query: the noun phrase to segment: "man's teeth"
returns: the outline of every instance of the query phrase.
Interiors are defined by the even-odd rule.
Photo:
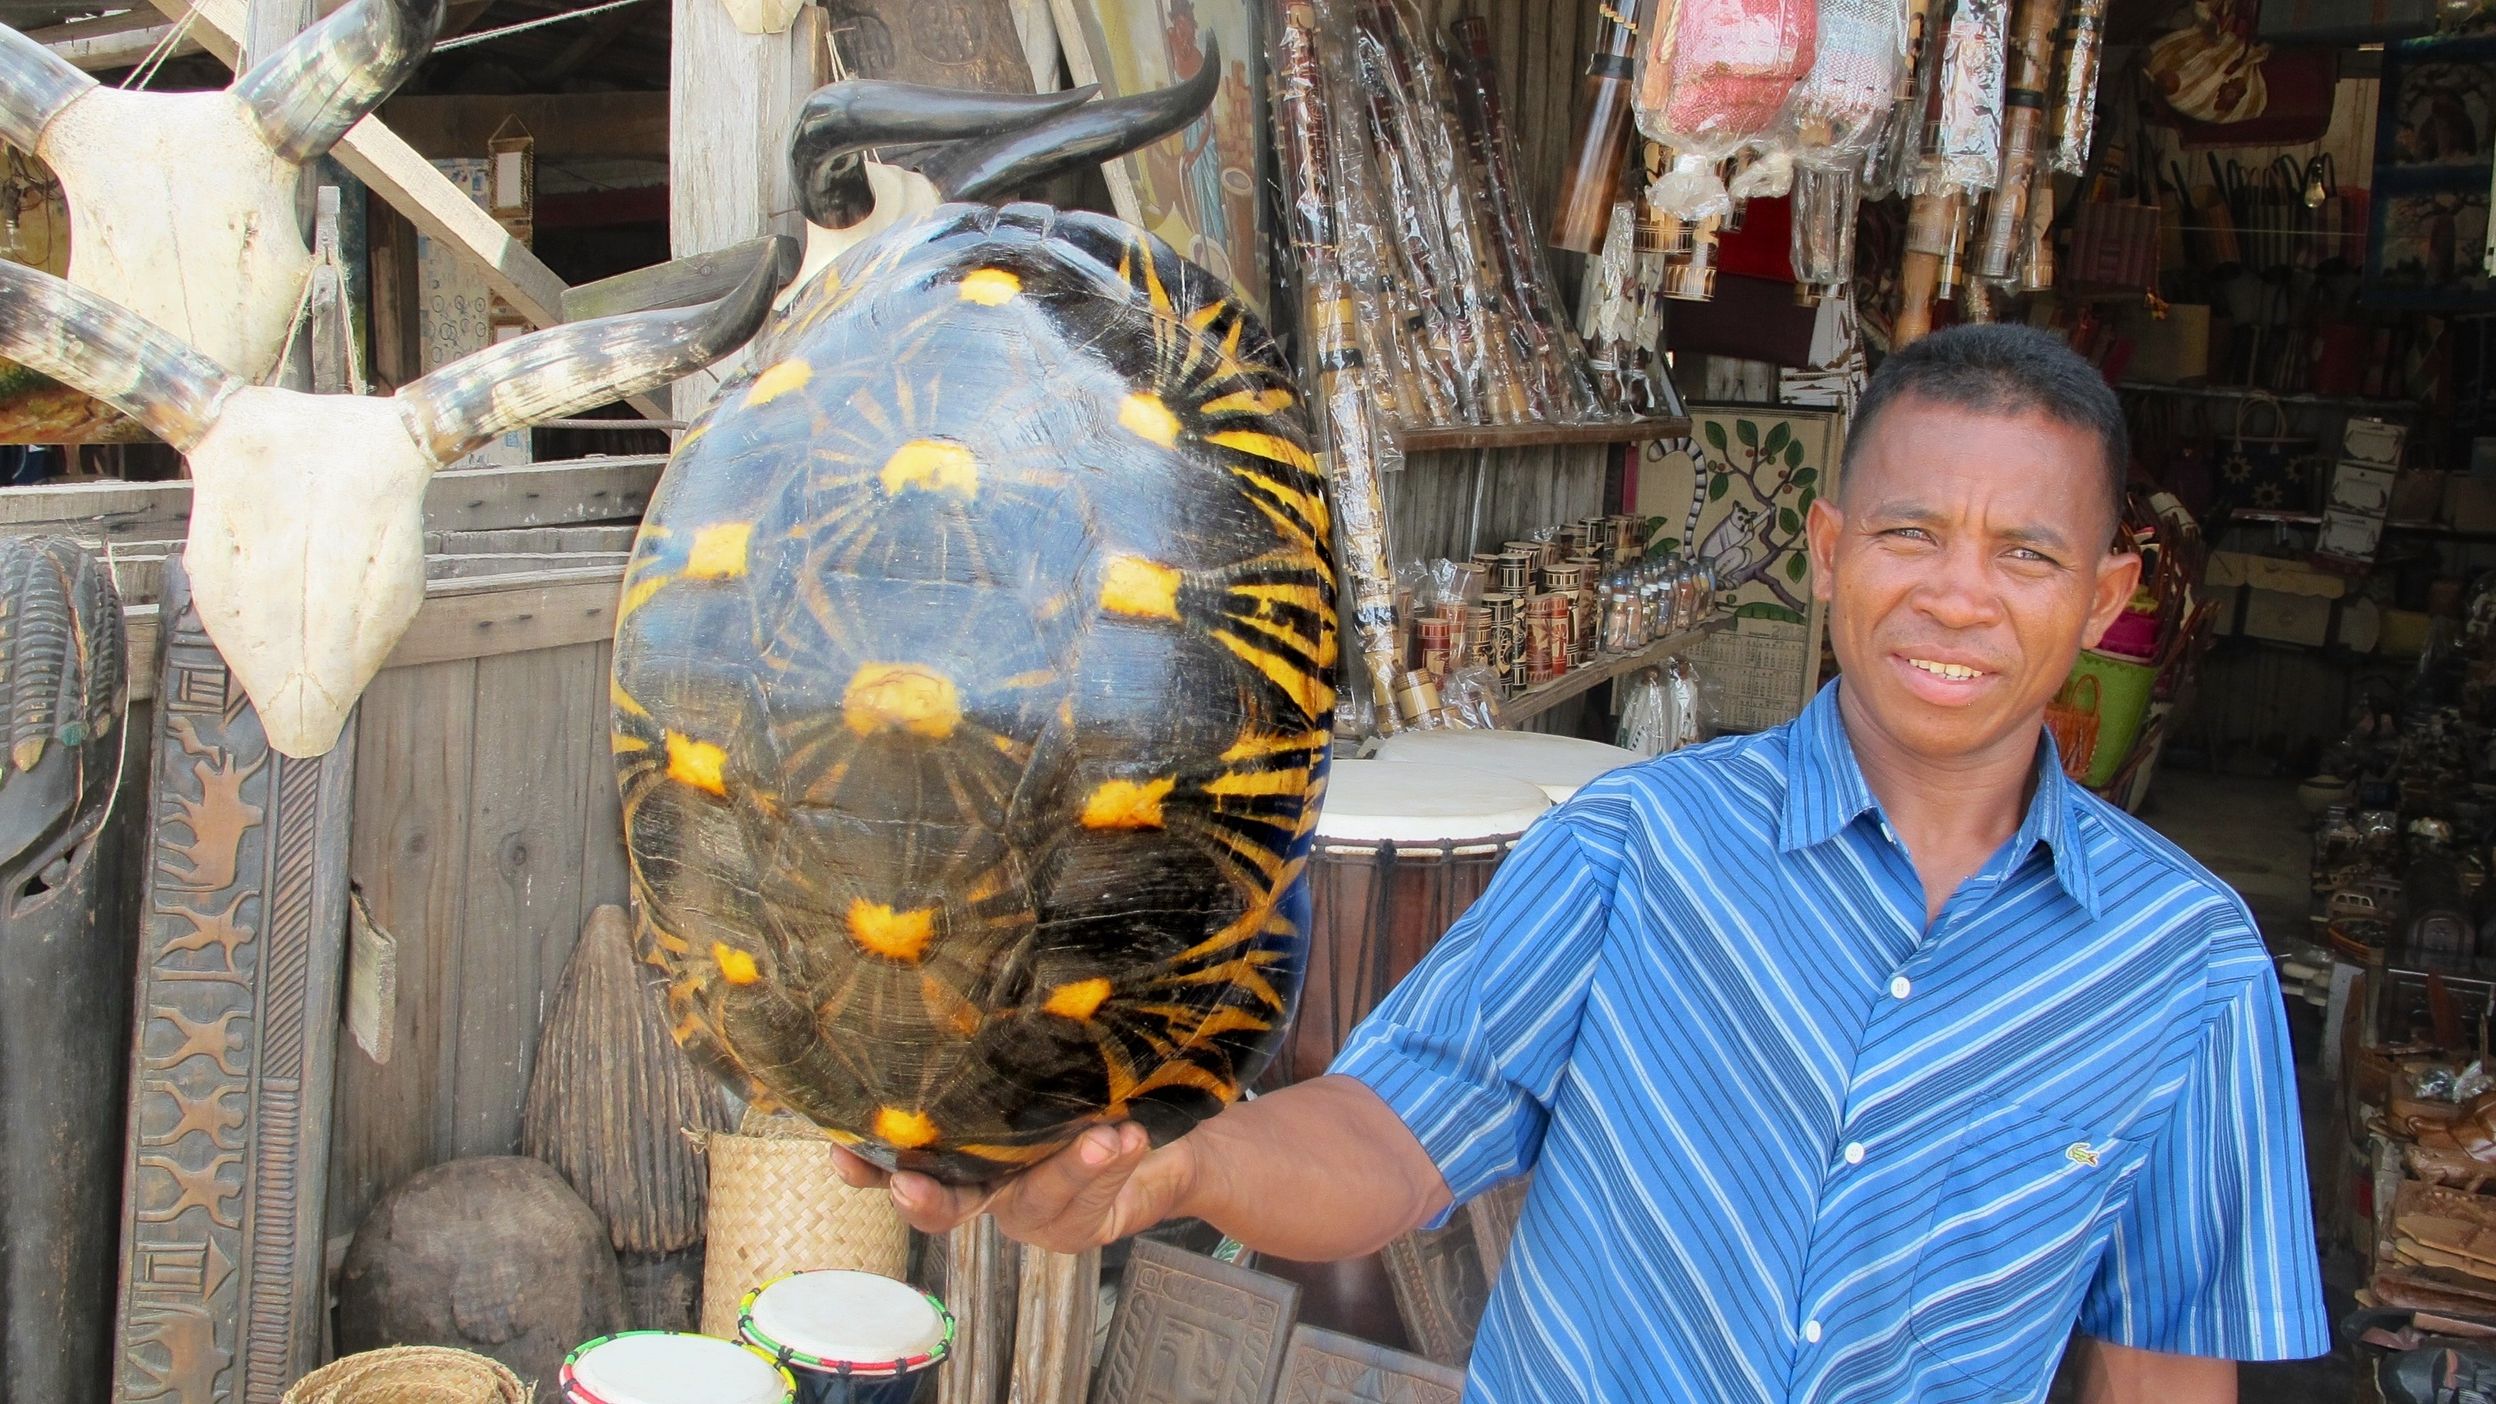
[[[1911,666],[1951,680],[1971,680],[1984,675],[1978,670],[1967,666],[1920,659],[1909,659]]]

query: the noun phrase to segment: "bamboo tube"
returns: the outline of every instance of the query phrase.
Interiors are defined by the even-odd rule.
[[[2059,0],[2019,0],[2009,40],[2001,171],[1972,260],[1975,277],[1995,281],[2010,280],[2026,234],[2026,207],[2044,136],[2046,92],[2052,70]]]
[[[1892,349],[1900,349],[1930,333],[1932,326],[1932,304],[1941,286],[1944,263],[1954,261],[1961,197],[1954,192],[1917,195],[1912,202],[1900,275],[1900,308],[1893,328]]]
[[[1581,253],[1595,253],[1606,234],[1632,127],[1632,87],[1638,31],[1634,0],[1609,0],[1600,6],[1601,26],[1580,87],[1567,167],[1561,183],[1551,242],[1554,247]]]

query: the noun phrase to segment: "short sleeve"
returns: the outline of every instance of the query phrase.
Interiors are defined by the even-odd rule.
[[[1487,891],[1353,1033],[1329,1071],[1365,1082],[1395,1111],[1437,1164],[1457,1204],[1532,1167],[1573,1043],[1609,916],[1614,864],[1585,840],[1564,809],[1536,824],[1502,865]]]
[[[2279,988],[2267,961],[2255,956],[2248,971],[2219,992],[2185,1085],[2131,1189],[2079,1317],[2080,1329],[2099,1340],[2146,1350],[2243,1360],[2298,1359],[2324,1354],[2332,1348],[2320,1285],[2298,1099]]]

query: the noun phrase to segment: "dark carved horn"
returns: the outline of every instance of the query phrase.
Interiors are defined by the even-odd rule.
[[[353,126],[406,80],[429,51],[443,19],[443,0],[353,0],[250,68],[231,89],[255,116],[263,134],[277,154],[300,165],[326,152]]]
[[[874,207],[859,152],[876,145],[976,138],[1023,128],[1088,101],[1098,90],[1093,86],[1040,95],[986,94],[880,80],[852,79],[828,85],[814,92],[802,110],[791,140],[790,152],[802,212],[810,222],[831,229],[850,228],[865,219]]]
[[[983,201],[1069,169],[1128,153],[1186,127],[1207,110],[1219,86],[1221,75],[1218,39],[1209,38],[1198,72],[1186,81],[1167,88],[1082,106],[1053,116],[1029,128],[935,154],[919,166],[948,200]]]
[[[145,319],[64,280],[15,263],[0,261],[0,354],[113,405],[186,454],[209,429],[222,402],[243,383]]]
[[[93,79],[13,28],[0,24],[0,140],[29,153],[34,152],[44,127],[71,101],[97,85]]]
[[[447,462],[506,432],[658,387],[722,358],[751,339],[769,312],[773,298],[794,274],[799,260],[795,240],[776,238],[743,283],[716,302],[689,307],[633,313],[550,328],[480,351],[406,386],[397,393],[417,437],[440,462]]]

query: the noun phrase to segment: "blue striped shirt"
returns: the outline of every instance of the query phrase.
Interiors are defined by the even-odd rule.
[[[1374,1088],[1416,1134],[1460,1202],[1509,1177],[1534,1172],[1518,1234],[1476,1339],[1467,1401],[1987,1401],[2041,1399],[2071,1331],[2150,1350],[2249,1359],[2304,1357],[2328,1350],[2291,1059],[2276,978],[2241,899],[2176,848],[2064,778],[2046,741],[2024,824],[1927,927],[1924,890],[1855,761],[1830,685],[1793,724],[1628,767],[1592,784],[1529,831],[1487,892],[1358,1030],[1333,1068]]]

